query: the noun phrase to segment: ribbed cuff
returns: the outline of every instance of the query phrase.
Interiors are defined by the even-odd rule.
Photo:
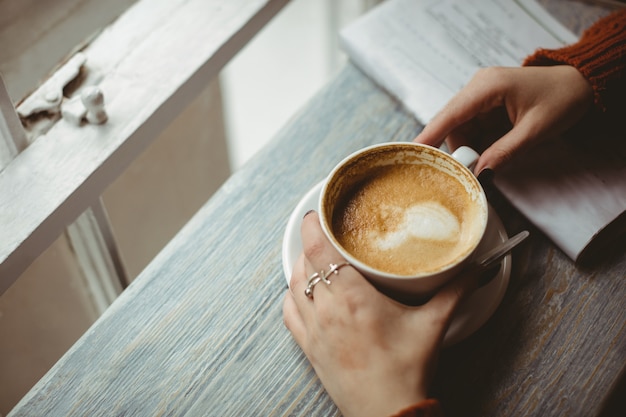
[[[564,64],[576,67],[590,83],[594,91],[594,103],[602,111],[611,106],[615,99],[622,100],[624,97],[613,97],[614,93],[620,89],[616,84],[624,84],[624,73],[626,69],[626,10],[619,10],[599,20],[586,31],[578,42],[556,50],[540,49],[526,59],[522,65],[527,66],[546,66]]]

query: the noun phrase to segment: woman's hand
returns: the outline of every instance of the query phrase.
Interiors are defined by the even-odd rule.
[[[302,226],[303,254],[295,264],[289,291],[285,296],[283,310],[285,324],[305,353],[330,396],[345,416],[381,416],[390,415],[427,398],[428,387],[443,338],[459,301],[478,284],[472,278],[457,279],[442,289],[425,305],[418,307],[407,307],[384,296],[351,266],[345,266],[329,277],[330,285],[321,282],[314,286],[312,300],[304,294],[310,275],[329,268],[330,263],[340,264],[344,261],[322,232],[316,212],[305,216]]]
[[[415,141],[439,147],[445,139],[451,151],[463,145],[472,147],[482,154],[475,167],[476,174],[487,168],[497,171],[516,155],[535,144],[563,133],[581,119],[593,103],[593,91],[591,86],[578,70],[570,66],[509,68],[495,67],[480,69],[473,78],[433,119],[415,139]]]

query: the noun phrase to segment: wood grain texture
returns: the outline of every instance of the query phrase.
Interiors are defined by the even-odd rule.
[[[282,302],[286,289],[281,262],[281,241],[288,216],[300,198],[344,156],[361,147],[386,140],[409,141],[421,128],[399,105],[350,64],[337,77],[291,120],[270,144],[238,172],[234,174],[80,340],[14,409],[10,416],[55,415],[70,416],[98,415],[151,416],[337,416],[338,412],[282,322]],[[626,257],[623,241],[592,268],[577,267],[495,192],[492,201],[510,235],[524,229],[532,230],[530,240],[514,252],[511,281],[502,304],[487,324],[465,341],[443,352],[433,391],[441,400],[448,416],[598,416],[623,372],[626,361],[625,297]]]
[[[623,374],[626,360],[626,313],[624,309],[626,262],[623,249],[625,242],[619,242],[613,253],[607,253],[600,263],[587,269],[573,265],[570,259],[529,224],[496,194],[495,206],[510,234],[530,227],[531,240],[514,253],[511,281],[503,302],[491,320],[470,338],[446,351],[442,356],[435,391],[445,404],[447,416],[594,416],[603,415],[603,405]]]
[[[411,140],[421,128],[390,99],[350,65],[341,75],[291,122],[267,148],[231,178],[75,346],[14,410],[12,416],[41,415],[267,415],[339,415],[308,364],[282,323],[282,299],[286,290],[281,267],[281,241],[287,217],[301,196],[343,156],[360,147],[384,140]],[[515,253],[511,283],[504,301],[492,319],[472,337],[443,353],[434,392],[443,400],[448,416],[528,416],[597,415],[624,367],[626,343],[623,278],[626,274],[626,258],[619,252],[591,270],[578,269],[502,199],[493,200],[510,234],[530,226],[533,233],[530,241]]]
[[[186,415],[193,416],[264,415],[336,415],[334,404],[325,394],[308,363],[282,323],[282,302],[286,289],[281,262],[282,237],[288,216],[304,193],[317,182],[345,155],[363,146],[386,140],[411,140],[418,131],[418,125],[399,109],[399,105],[380,91],[355,69],[349,66],[340,76],[287,126],[269,146],[230,179],[83,337],[20,403],[10,415],[15,416],[49,415]]]

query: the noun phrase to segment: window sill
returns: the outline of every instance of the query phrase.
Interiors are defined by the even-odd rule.
[[[97,84],[104,95],[108,120],[105,124],[76,126],[60,119],[15,158],[0,174],[0,229],[2,233],[0,248],[0,295],[6,290],[39,254],[53,242],[61,232],[100,196],[104,190],[196,96],[232,57],[286,4],[288,0],[178,0],[174,1],[140,0],[82,51],[86,56],[84,85]]]

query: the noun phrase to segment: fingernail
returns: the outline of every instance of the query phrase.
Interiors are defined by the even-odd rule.
[[[315,210],[312,209],[308,211],[304,214],[303,219],[307,217],[305,216],[307,216],[315,211]]]
[[[489,284],[498,274],[502,265],[498,264],[496,265],[491,267],[485,271],[481,274],[478,280],[478,288],[481,288]]]
[[[493,201],[496,196],[495,193],[494,179],[495,173],[491,168],[485,168],[478,174],[477,178],[482,187],[484,191],[488,201]]]
[[[485,168],[478,174],[477,178],[478,180],[484,188],[491,185],[493,183],[493,179],[495,174],[493,170],[489,168]]]

